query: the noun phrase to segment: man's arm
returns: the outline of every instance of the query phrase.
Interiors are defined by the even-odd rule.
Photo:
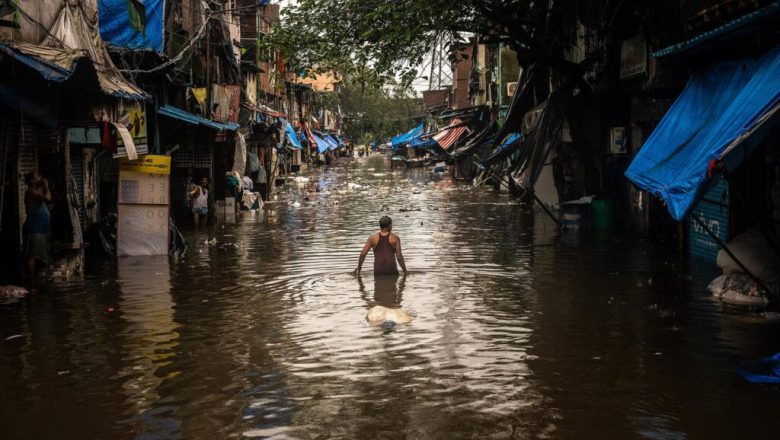
[[[402,253],[400,237],[396,236],[397,240],[397,242],[395,246],[396,248],[396,257],[401,268],[404,273],[407,273],[407,267],[406,269],[404,258]]]
[[[372,246],[371,241],[371,236],[370,236],[367,241],[362,250],[360,254],[359,260],[357,268],[353,273],[357,275],[362,270],[362,266],[365,259],[368,253]]]
[[[41,189],[33,188],[30,189],[30,197],[34,200],[43,202],[47,203],[51,203],[52,199],[51,198],[51,193],[48,186],[48,181],[44,178]]]

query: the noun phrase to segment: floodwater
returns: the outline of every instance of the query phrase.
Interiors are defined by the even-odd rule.
[[[559,232],[548,218],[523,209],[507,195],[455,185],[447,178],[434,178],[428,170],[393,171],[384,156],[347,160],[310,175],[323,191],[312,195],[291,182],[264,213],[243,214],[236,223],[186,235],[193,243],[182,259],[155,258],[125,259],[91,268],[85,278],[57,288],[50,286],[22,301],[0,305],[0,437],[5,439],[322,438],[658,438],[776,438],[780,429],[780,387],[749,384],[734,372],[743,362],[780,351],[780,322],[753,311],[725,306],[707,296],[706,285],[715,272],[679,262],[642,241],[611,235],[585,237]],[[384,213],[393,217],[410,271],[407,277],[374,282],[370,254],[361,280],[351,276],[361,247]],[[388,332],[364,320],[374,303],[404,308],[417,318]]]

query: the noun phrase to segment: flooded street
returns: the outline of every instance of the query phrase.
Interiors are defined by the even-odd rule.
[[[192,244],[181,259],[131,258],[89,269],[86,278],[0,307],[0,423],[3,438],[115,439],[220,438],[774,438],[780,430],[780,389],[748,383],[734,372],[742,362],[779,351],[780,321],[713,301],[705,287],[716,271],[680,263],[640,241],[619,236],[578,237],[573,233],[559,234],[550,218],[524,210],[508,196],[434,177],[428,170],[391,170],[388,156],[345,160],[309,175],[323,191],[310,194],[290,181],[263,213],[244,213],[235,224],[185,234]],[[375,284],[369,254],[361,280],[351,275],[362,246],[382,215],[390,215],[403,244],[409,276]],[[365,321],[366,311],[375,304],[399,305],[417,318],[388,332]]]

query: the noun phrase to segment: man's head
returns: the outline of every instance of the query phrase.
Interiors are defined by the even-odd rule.
[[[25,176],[25,183],[30,187],[34,186],[41,178],[40,174],[36,172],[28,172]]]
[[[208,186],[209,181],[207,177],[202,177],[200,181],[200,186],[205,188],[206,187]]]
[[[391,230],[392,228],[392,222],[391,218],[387,216],[384,216],[380,218],[379,223],[380,228],[383,229]]]

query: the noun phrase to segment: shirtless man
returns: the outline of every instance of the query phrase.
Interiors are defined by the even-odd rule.
[[[361,271],[363,263],[370,249],[374,249],[374,275],[397,275],[399,274],[396,264],[396,258],[405,274],[407,271],[401,249],[401,244],[400,239],[396,234],[392,233],[392,221],[388,216],[383,216],[379,222],[380,228],[379,232],[370,236],[363,248],[360,255],[357,269],[353,273],[358,276]]]

